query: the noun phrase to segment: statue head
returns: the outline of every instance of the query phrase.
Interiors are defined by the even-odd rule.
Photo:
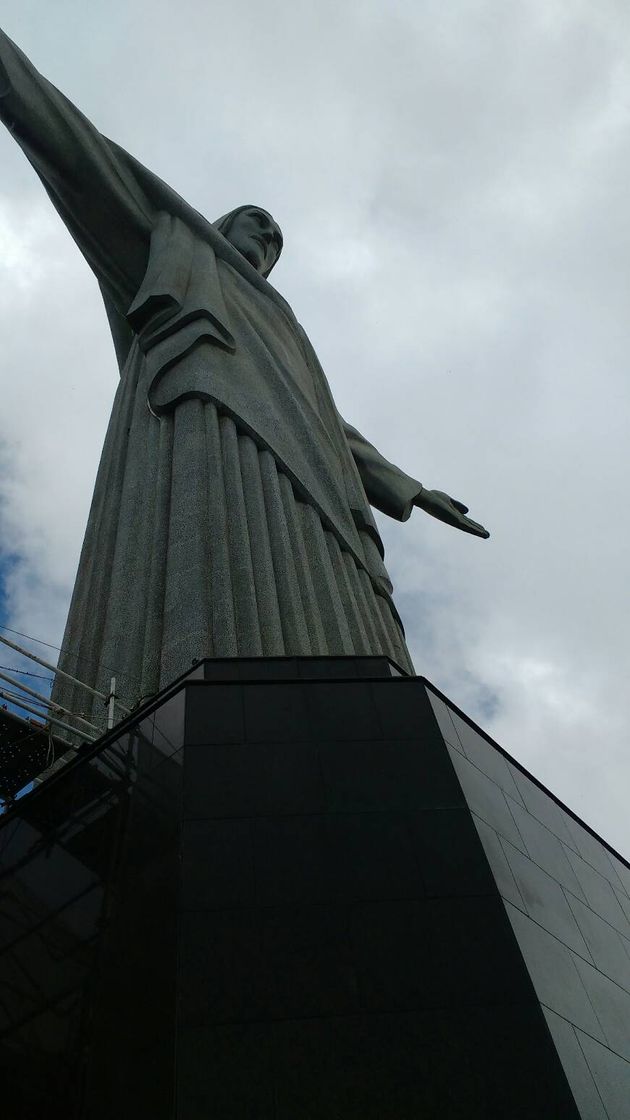
[[[221,218],[213,224],[242,256],[264,277],[268,276],[278,259],[282,250],[283,240],[281,230],[269,213],[263,209],[252,205],[238,207]]]

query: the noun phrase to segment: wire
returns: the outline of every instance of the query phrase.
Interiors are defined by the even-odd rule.
[[[10,688],[6,688],[3,684],[2,691],[8,695],[12,697],[20,698],[24,698],[24,694],[16,691]],[[39,699],[39,697],[33,700],[34,703],[37,703],[41,706],[45,706],[44,701]]]
[[[3,624],[0,624],[0,629],[4,630],[27,639],[57,650],[62,651],[60,647],[36,638],[11,628]]]
[[[63,653],[67,653],[77,661],[82,661],[88,664],[88,659],[81,657],[66,647],[60,647],[11,628],[3,624],[0,624],[0,629],[45,646]],[[127,677],[128,675],[112,666],[102,662],[104,668],[106,668],[118,676]]]
[[[25,670],[19,669],[14,666],[10,666],[0,665],[0,670],[3,670],[17,673],[31,677],[45,680],[52,684],[54,678],[51,676],[35,673]]]

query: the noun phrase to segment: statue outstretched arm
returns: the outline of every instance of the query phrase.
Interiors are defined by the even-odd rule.
[[[357,430],[342,419],[343,429],[360,476],[370,505],[391,517],[401,521],[408,519],[414,506],[421,508],[432,516],[466,532],[485,538],[490,535],[485,528],[467,517],[468,508],[441,491],[430,490],[383,457],[373,445]]]
[[[0,117],[39,175],[55,207],[95,273],[121,310],[127,310],[140,284],[146,268],[153,220],[149,205],[133,176],[100,133],[66,97],[41,75],[9,38],[0,29]]]
[[[374,446],[355,428],[342,419],[343,429],[370,505],[396,520],[407,521],[412,511],[414,501],[423,489],[422,484],[398,468],[382,456]]]

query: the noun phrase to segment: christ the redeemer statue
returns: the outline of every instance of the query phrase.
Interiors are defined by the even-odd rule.
[[[101,459],[59,665],[105,692],[114,666],[126,702],[148,696],[190,667],[193,658],[234,656],[385,654],[413,672],[383,559],[383,548],[369,505],[404,522],[415,505],[457,528],[485,538],[486,530],[466,517],[466,507],[400,471],[340,417],[316,354],[290,308],[267,279],[283,247],[280,229],[267,210],[248,204],[211,224],[167,185],[103,135],[0,32],[0,115],[41,179],[52,202],[97,277],[109,320],[121,375]],[[74,710],[85,710],[85,697],[57,687],[56,698]]]

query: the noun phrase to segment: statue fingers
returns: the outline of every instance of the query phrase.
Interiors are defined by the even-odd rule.
[[[487,539],[490,535],[489,531],[485,529],[485,527],[469,518],[462,516],[459,527],[464,531],[483,538]]]

